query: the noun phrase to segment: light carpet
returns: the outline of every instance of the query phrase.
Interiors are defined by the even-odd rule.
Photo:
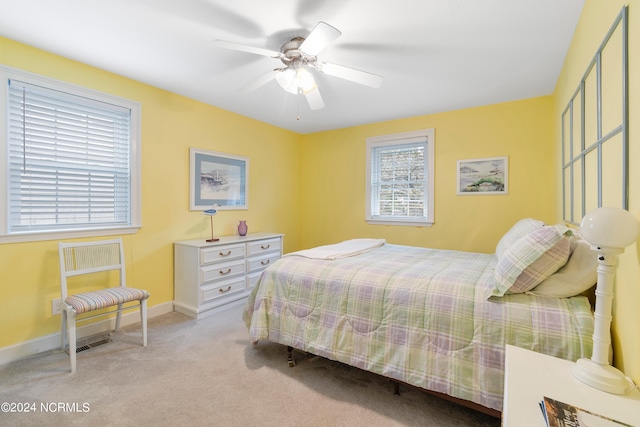
[[[476,426],[496,427],[501,424],[499,419],[468,409],[408,386],[401,386],[401,396],[395,396],[389,380],[336,362],[298,352],[294,353],[297,364],[294,368],[288,367],[286,347],[263,341],[256,345],[250,344],[247,331],[241,319],[242,306],[236,306],[197,321],[175,312],[149,319],[149,345],[142,348],[139,327],[131,326],[111,335],[112,342],[78,353],[76,374],[70,374],[68,355],[60,350],[52,351],[0,367],[0,425],[22,426],[61,425],[138,426],[142,425],[237,426]]]

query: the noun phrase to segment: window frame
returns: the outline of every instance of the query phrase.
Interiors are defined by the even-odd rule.
[[[366,186],[365,219],[368,224],[387,225],[412,226],[432,226],[434,223],[434,197],[435,185],[434,180],[435,174],[434,169],[435,161],[434,157],[435,149],[435,132],[433,128],[419,130],[371,137],[366,137]],[[425,215],[422,220],[418,220],[413,216],[377,216],[372,214],[372,149],[376,147],[390,147],[404,145],[413,140],[417,140],[422,138],[426,139],[427,152],[425,161],[427,170],[425,176],[426,181],[424,202],[426,206],[426,210]]]
[[[2,84],[0,84],[0,115],[4,118],[0,122],[0,154],[0,175],[4,180],[4,184],[0,186],[0,203],[3,207],[0,211],[0,244],[7,243],[25,242],[129,234],[136,233],[141,227],[141,104],[135,101],[25,71],[4,65],[0,65],[0,76]],[[16,80],[73,95],[112,104],[129,109],[131,113],[129,154],[130,162],[130,224],[126,226],[101,226],[80,228],[64,230],[48,230],[9,232],[9,208],[8,199],[10,194],[9,183],[9,159],[8,88],[9,80]]]

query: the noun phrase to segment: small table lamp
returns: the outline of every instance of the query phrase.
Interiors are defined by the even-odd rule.
[[[210,217],[211,227],[211,239],[207,239],[206,242],[212,242],[219,241],[219,238],[214,238],[214,231],[213,216],[216,215],[217,211],[215,208],[214,208],[203,211],[203,215],[207,215]]]
[[[635,385],[622,372],[610,365],[609,360],[609,352],[611,344],[610,331],[614,280],[618,255],[624,252],[625,248],[637,240],[639,228],[638,221],[631,213],[626,210],[618,208],[602,207],[590,212],[583,218],[580,228],[581,236],[591,244],[592,249],[597,253],[599,265],[597,270],[598,276],[596,291],[596,302],[593,341],[593,351],[591,359],[583,358],[578,360],[573,368],[573,375],[587,385],[606,392],[616,394],[627,394]]]

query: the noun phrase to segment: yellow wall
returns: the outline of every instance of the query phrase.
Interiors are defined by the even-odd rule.
[[[493,253],[500,237],[516,222],[524,217],[533,217],[553,223],[555,212],[553,196],[555,189],[554,163],[550,160],[554,156],[552,102],[551,96],[532,99],[422,116],[308,135],[303,136],[302,159],[302,243],[307,247],[358,237],[385,238],[390,243],[458,250]],[[365,222],[365,173],[366,137],[395,133],[435,127],[435,224],[431,227],[370,225]],[[457,160],[498,156],[509,156],[509,195],[475,195],[457,196],[456,191]]]
[[[249,188],[249,211],[222,211],[215,218],[215,234],[233,234],[239,219],[246,219],[251,231],[273,231],[285,234],[285,250],[290,251],[298,247],[299,218],[297,214],[297,197],[300,187],[297,177],[299,173],[299,135],[72,61],[0,37],[0,63],[42,75],[138,101],[142,104],[142,228],[138,233],[124,237],[129,284],[147,289],[151,292],[150,306],[173,301],[173,241],[207,237],[210,232],[209,218],[200,213],[189,211],[189,146],[250,157]],[[32,243],[0,244],[0,343],[0,348],[58,332],[59,316],[51,316],[51,299],[60,297],[57,257],[57,241]]]
[[[587,0],[585,5],[568,54],[554,93],[554,108],[556,151],[556,174],[560,171],[561,129],[560,116],[577,87],[587,67],[624,4],[628,4],[629,30],[629,99],[630,187],[629,210],[637,217],[640,213],[640,170],[639,166],[640,146],[640,122],[636,119],[640,113],[640,53],[637,48],[640,44],[640,0]],[[612,337],[614,352],[614,364],[626,374],[632,377],[636,383],[640,383],[640,309],[640,255],[635,244],[627,248],[620,261],[616,282],[613,312]],[[561,194],[560,174],[558,175],[557,196],[558,200],[556,218],[562,219],[560,200]]]

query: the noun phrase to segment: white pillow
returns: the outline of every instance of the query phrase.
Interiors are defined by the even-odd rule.
[[[549,277],[527,293],[533,295],[551,297],[564,298],[579,295],[589,289],[597,283],[597,269],[598,265],[597,254],[591,247],[589,243],[583,239],[575,237],[571,239],[573,250],[569,259],[565,265],[554,274]]]
[[[543,226],[535,229],[512,244],[503,254],[502,258],[499,258],[495,268],[496,285],[492,291],[492,295],[501,296],[507,293],[523,293],[532,289],[567,263],[570,253],[570,239],[565,234],[570,234],[570,230],[564,224],[555,226]]]
[[[505,251],[513,244],[521,238],[528,234],[532,231],[543,226],[545,224],[541,221],[529,218],[525,218],[517,222],[499,241],[496,248],[496,256],[499,260],[503,256]]]

